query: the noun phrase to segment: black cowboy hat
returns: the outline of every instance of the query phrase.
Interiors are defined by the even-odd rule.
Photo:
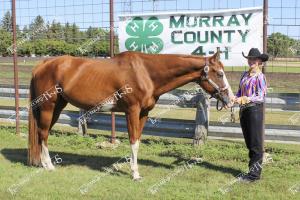
[[[258,58],[262,60],[262,62],[268,61],[269,57],[268,55],[263,53],[262,55],[259,50],[256,48],[251,48],[248,54],[248,56],[245,56],[243,51],[242,53],[243,57],[248,58],[246,59],[254,58]]]

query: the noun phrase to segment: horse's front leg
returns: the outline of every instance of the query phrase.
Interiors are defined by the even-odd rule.
[[[130,164],[131,164],[131,168],[132,172],[133,180],[140,180],[141,178],[141,176],[139,174],[137,160],[138,153],[140,140],[141,133],[139,123],[140,108],[136,107],[130,109],[130,113],[129,111],[126,115],[128,131],[130,142],[132,152]]]

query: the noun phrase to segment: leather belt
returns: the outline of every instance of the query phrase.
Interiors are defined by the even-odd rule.
[[[261,105],[263,103],[257,103],[252,102],[242,105],[240,105],[240,109],[242,110],[250,107]]]

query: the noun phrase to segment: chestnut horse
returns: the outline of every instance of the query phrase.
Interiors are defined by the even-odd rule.
[[[161,95],[167,92],[190,82],[196,82],[209,93],[220,100],[229,108],[232,104],[233,94],[227,80],[222,63],[219,60],[219,52],[210,57],[203,57],[191,55],[173,55],[169,54],[159,55],[153,55],[134,52],[124,52],[110,59],[90,59],[68,56],[62,56],[55,58],[45,60],[33,69],[30,87],[30,100],[32,104],[39,97],[43,96],[43,93],[54,87],[59,87],[60,93],[54,93],[50,96],[35,109],[31,108],[29,114],[29,136],[28,159],[29,165],[40,165],[49,170],[55,169],[49,155],[47,142],[49,132],[58,119],[61,112],[65,107],[69,103],[77,107],[87,110],[92,109],[111,95],[125,86],[126,90],[131,89],[130,93],[124,95],[116,101],[107,102],[101,106],[101,111],[125,112],[126,116],[129,138],[132,152],[131,161],[131,167],[133,179],[136,180],[141,178],[138,171],[137,157],[142,131],[147,120],[148,114],[153,108]]]

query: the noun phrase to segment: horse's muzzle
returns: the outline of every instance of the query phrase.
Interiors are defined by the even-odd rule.
[[[226,95],[224,93],[222,94],[217,95],[217,99],[221,101],[223,105],[223,107],[227,109],[228,108],[229,108],[233,106],[233,101],[228,97],[230,96]]]

